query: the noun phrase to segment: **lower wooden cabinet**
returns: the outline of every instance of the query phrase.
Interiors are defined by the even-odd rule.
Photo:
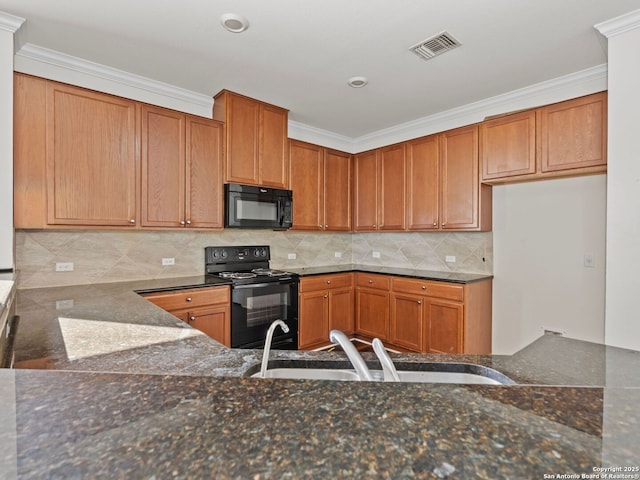
[[[320,347],[329,344],[329,330],[338,329],[349,335],[354,332],[354,306],[353,273],[325,275],[302,278],[300,284],[299,307],[299,336],[298,341],[299,349],[310,349]]]
[[[145,298],[160,307],[179,318],[179,319],[225,345],[230,347],[230,293],[228,285],[217,287],[203,288],[166,292],[143,294]]]
[[[388,340],[389,322],[389,278],[385,276],[372,274],[356,273],[356,333],[383,340]]]
[[[327,275],[302,278],[300,290],[299,325],[299,345],[301,349],[322,347],[329,344],[328,334],[331,329],[337,329],[365,340],[380,338],[389,347],[408,351],[453,354],[461,353],[490,354],[492,331],[492,279],[463,284],[443,281],[436,281],[358,272],[354,274]]]
[[[424,351],[424,342],[423,323],[425,304],[423,297],[409,294],[392,292],[390,298],[390,328],[389,341],[395,345],[419,352]]]
[[[492,283],[491,279],[465,284],[394,277],[391,283],[392,313],[390,321],[392,334],[389,340],[393,344],[413,351],[435,353],[459,353],[490,354],[492,333],[491,314]]]

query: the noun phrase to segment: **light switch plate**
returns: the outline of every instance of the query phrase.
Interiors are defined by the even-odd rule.
[[[287,259],[288,258],[289,260],[293,260],[297,259],[297,254],[295,253],[288,253]]]
[[[162,266],[170,266],[175,265],[175,258],[162,258]]]
[[[456,261],[456,257],[452,255],[449,255],[445,256],[445,262],[450,263],[455,263]]]
[[[584,267],[590,268],[594,268],[595,267],[594,260],[594,255],[591,253],[585,253],[584,256]]]
[[[381,255],[379,251],[373,251],[372,254],[373,258],[381,258]]]

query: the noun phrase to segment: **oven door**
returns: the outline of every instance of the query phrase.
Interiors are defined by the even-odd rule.
[[[298,319],[298,279],[291,279],[281,282],[240,285],[232,286],[231,325],[231,348],[263,348],[267,331],[272,322],[279,319],[284,321],[289,327],[289,332],[285,334],[279,327],[275,330],[272,340],[272,348],[293,350],[297,349]]]

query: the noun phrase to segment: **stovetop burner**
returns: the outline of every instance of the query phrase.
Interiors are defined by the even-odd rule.
[[[251,272],[257,275],[264,275],[272,277],[282,276],[286,275],[290,275],[290,273],[285,271],[272,269],[268,268],[256,268],[251,270]]]
[[[234,279],[245,279],[254,278],[258,275],[256,273],[246,272],[230,272],[224,271],[226,272],[222,272],[218,273],[219,276],[223,278]]]

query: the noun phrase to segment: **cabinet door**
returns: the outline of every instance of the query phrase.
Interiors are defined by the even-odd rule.
[[[358,287],[356,290],[356,332],[372,337],[377,337],[383,340],[388,340],[389,308],[389,293],[387,291]]]
[[[378,203],[377,192],[378,177],[377,162],[377,153],[375,150],[356,155],[354,161],[354,230],[359,231],[369,231],[376,230],[378,225],[377,220]]]
[[[351,155],[347,153],[330,150],[326,150],[324,160],[324,229],[334,231],[351,231],[351,223],[352,197],[351,192],[352,178]]]
[[[379,162],[380,162],[379,189],[379,199],[380,203],[379,220],[379,230],[403,230],[405,226],[405,172],[406,168],[405,155],[405,143],[380,149]]]
[[[426,304],[425,322],[427,326],[426,337],[424,341],[424,345],[428,346],[428,351],[435,353],[463,353],[463,305],[452,302],[429,299]]]
[[[223,97],[216,98],[216,102],[224,102],[226,110],[226,159],[225,182],[257,185],[259,178],[258,150],[260,105],[253,100],[226,92]]]
[[[136,150],[137,114],[138,109],[135,102],[70,86],[47,82],[46,119],[47,223],[52,224],[89,225],[107,225],[114,226],[135,225],[136,221],[139,176],[138,155]]]
[[[536,112],[532,110],[487,121],[481,124],[481,147],[482,179],[489,180],[536,173]]]
[[[423,351],[423,319],[424,301],[421,296],[403,294],[394,292],[390,296],[391,310],[389,341],[394,344],[400,346],[419,352]]]
[[[328,308],[328,293],[325,289],[324,291],[313,291],[300,294],[299,311],[299,324],[298,341],[300,349],[328,342],[329,338]]]
[[[185,224],[185,172],[186,168],[185,157],[185,114],[157,107],[144,105],[142,109],[142,137],[141,142],[142,164],[142,226],[178,227]]]
[[[323,148],[319,146],[291,140],[290,145],[291,188],[293,192],[293,229],[300,230],[323,230],[322,206],[323,202]]]
[[[270,186],[280,188],[288,188],[289,184],[288,174],[289,172],[289,160],[287,150],[288,143],[287,142],[287,111],[279,108],[268,105],[260,105],[260,133],[259,144],[260,174],[259,185]]]
[[[541,165],[542,172],[551,172],[576,168],[606,165],[607,111],[607,99],[606,92],[592,95],[548,106],[540,109],[540,143]]]
[[[328,290],[328,306],[329,330],[337,329],[348,335],[352,334],[354,331],[354,292],[352,287],[347,288]]]
[[[441,204],[440,227],[444,229],[473,229],[479,227],[479,173],[478,150],[478,126],[474,125],[449,131],[441,134],[440,154],[441,158]]]
[[[407,205],[408,209],[407,216],[407,225],[409,230],[429,230],[438,229],[439,201],[439,148],[437,135],[432,135],[407,142]]]
[[[195,310],[188,312],[187,323],[191,326],[201,331],[212,338],[225,345],[230,347],[230,308],[227,304],[223,306],[214,306]]]
[[[223,167],[222,162],[223,156],[222,141],[223,125],[218,122],[198,117],[186,116],[186,224],[191,227],[210,228],[223,228]]]

